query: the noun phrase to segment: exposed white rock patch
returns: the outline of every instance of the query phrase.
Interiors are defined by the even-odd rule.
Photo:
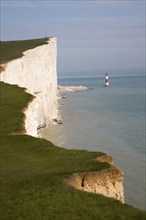
[[[37,129],[41,127],[49,124],[54,123],[54,119],[57,119],[58,115],[57,104],[57,76],[56,65],[57,51],[56,38],[49,38],[48,44],[42,45],[30,50],[28,50],[23,53],[23,57],[8,62],[1,74],[1,81],[11,84],[17,84],[18,86],[26,88],[28,93],[32,94],[35,97],[28,107],[25,111],[26,117],[25,121],[25,125],[26,133],[33,136],[37,136]]]
[[[77,92],[87,90],[88,88],[84,86],[58,86],[58,89],[60,94],[64,93],[73,92]]]
[[[87,87],[83,86],[63,86],[59,85],[58,88],[59,99],[60,98],[66,98],[66,95],[71,92],[78,92],[83,91],[89,89]]]

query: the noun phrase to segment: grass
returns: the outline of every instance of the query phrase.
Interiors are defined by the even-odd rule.
[[[103,220],[142,220],[146,219],[146,212],[139,210],[127,205],[124,205],[117,201],[103,196],[85,192],[82,192],[64,184],[63,181],[69,174],[76,172],[90,171],[102,169],[108,167],[108,164],[104,163],[103,164],[95,162],[93,159],[102,154],[102,153],[72,150],[68,150],[55,146],[50,142],[46,140],[32,137],[27,135],[10,135],[11,132],[22,129],[22,120],[24,116],[22,110],[31,98],[29,94],[25,93],[24,89],[9,85],[1,82],[1,103],[0,107],[1,113],[1,124],[0,128],[1,136],[1,219],[4,220],[96,220],[94,219]]]
[[[46,38],[42,38],[40,39],[27,40],[13,41],[0,41],[0,62],[1,64],[6,62],[20,57],[23,56],[23,52],[27,50],[32,49],[38,46],[45,44],[47,44],[47,40]]]
[[[0,190],[1,196],[1,219],[4,220],[96,220],[94,219],[103,220],[142,220],[146,219],[146,212],[137,209],[127,205],[124,205],[117,201],[103,196],[79,191],[71,187],[64,184],[63,180],[70,174],[77,172],[91,171],[103,169],[109,166],[108,164],[104,163],[103,164],[95,162],[95,158],[103,154],[99,152],[91,152],[76,150],[68,150],[55,146],[50,142],[46,140],[32,137],[28,135],[11,135],[12,132],[23,129],[23,125],[22,121],[24,116],[22,111],[32,97],[29,94],[25,93],[25,89],[10,85],[0,82],[1,89],[0,106],[1,116],[0,120],[1,148],[0,169],[1,167],[1,186]],[[0,42],[1,52],[1,63],[3,63],[22,56],[24,51],[46,43],[46,38],[42,39],[21,41]]]

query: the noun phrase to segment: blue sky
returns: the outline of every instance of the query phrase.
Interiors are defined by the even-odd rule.
[[[58,72],[65,72],[69,74],[71,72],[102,71],[107,71],[145,68],[145,1],[141,0],[137,1],[133,0],[126,1],[126,0],[121,1],[117,0],[83,1],[84,0],[76,1],[43,1],[35,0],[15,1],[11,0],[9,1],[1,0],[1,40],[11,40],[28,39],[49,36],[56,36],[58,41]]]

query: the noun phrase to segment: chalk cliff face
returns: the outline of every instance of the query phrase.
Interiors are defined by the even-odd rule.
[[[25,52],[23,57],[14,60],[2,66],[2,71],[0,76],[2,81],[11,84],[17,84],[18,86],[26,88],[28,93],[32,94],[34,96],[33,100],[29,103],[27,108],[24,110],[25,116],[25,129],[27,134],[34,136],[38,136],[37,129],[47,125],[55,123],[58,119],[57,100],[57,85],[56,62],[57,53],[56,44],[56,38],[49,38],[47,45],[39,46],[34,49],[29,50]],[[76,173],[69,177],[65,182],[70,185],[78,189],[89,192],[102,194],[106,196],[114,198],[124,202],[123,179],[123,173],[120,168],[113,166],[113,159],[110,157],[105,155],[96,159],[97,162],[107,162],[112,166],[108,169],[92,172],[80,173]],[[59,87],[59,93],[64,95],[64,92],[68,92],[82,90],[87,89],[84,87],[79,88],[71,87],[67,88]]]
[[[76,188],[77,189],[93,193],[102,194],[102,195],[116,199],[122,202],[124,202],[124,197],[123,180],[124,176],[122,170],[118,167],[116,167],[112,165],[110,168],[98,171],[82,173],[75,173],[65,180],[66,183]],[[112,158],[108,156],[104,156],[106,157],[97,158],[97,161],[103,162],[107,162],[111,164],[113,164],[113,160],[110,159]]]
[[[26,133],[33,136],[37,136],[37,129],[43,126],[53,123],[58,116],[57,105],[57,82],[56,63],[57,51],[56,38],[49,38],[48,44],[42,45],[30,50],[25,51],[23,57],[13,60],[5,65],[4,71],[1,74],[1,81],[11,84],[16,84],[27,89],[27,92],[31,94],[35,97],[28,107],[25,111],[26,117],[25,121],[25,125]]]

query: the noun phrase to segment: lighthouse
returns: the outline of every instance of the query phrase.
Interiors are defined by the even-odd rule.
[[[106,73],[105,76],[105,87],[109,87],[109,86],[108,73]]]

